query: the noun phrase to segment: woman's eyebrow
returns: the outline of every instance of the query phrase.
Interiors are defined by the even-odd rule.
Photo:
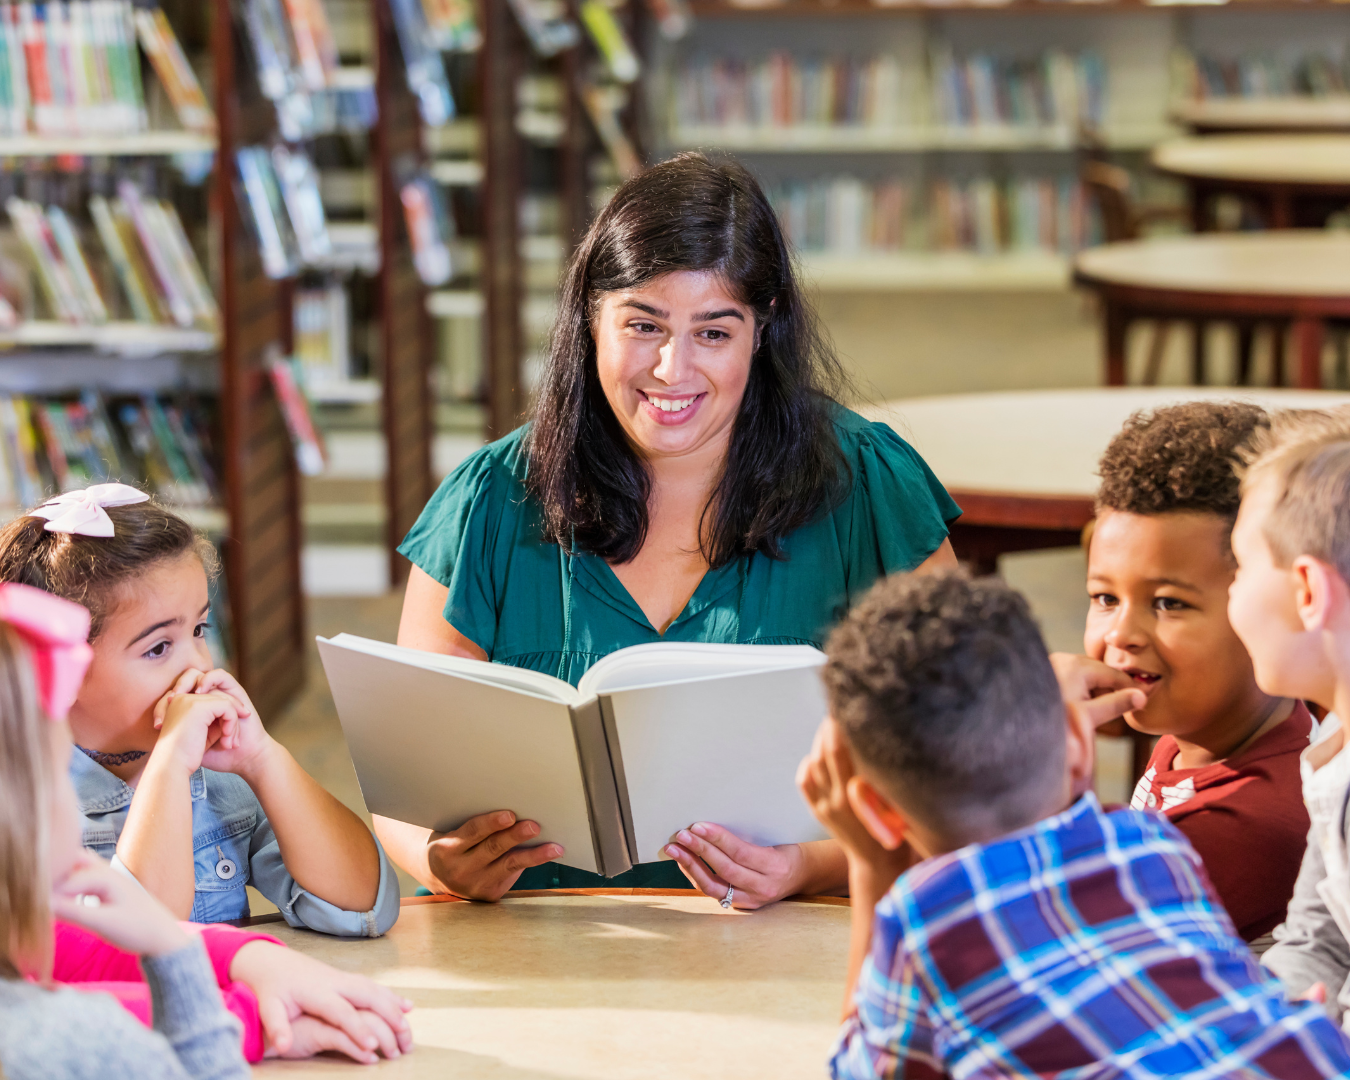
[[[634,308],[659,318],[669,318],[669,312],[643,303],[633,299],[626,299],[618,306]]]
[[[732,308],[696,314],[693,321],[699,322],[710,321],[725,317],[734,317],[744,322],[744,317],[741,312]]]

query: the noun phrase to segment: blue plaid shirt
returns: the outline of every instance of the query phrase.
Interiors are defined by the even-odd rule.
[[[1350,1044],[1318,1005],[1286,1003],[1280,984],[1262,971],[1215,900],[1199,859],[1184,837],[1162,817],[1124,809],[1107,814],[1089,793],[1063,813],[986,845],[975,845],[926,861],[902,876],[877,908],[871,950],[860,975],[855,1014],[843,1025],[830,1068],[834,1078],[948,1077],[1175,1078],[1268,1077],[1289,1080],[1350,1075]]]

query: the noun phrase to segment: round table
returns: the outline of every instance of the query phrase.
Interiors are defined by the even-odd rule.
[[[1299,362],[1298,386],[1312,389],[1321,385],[1321,356],[1325,319],[1350,317],[1350,235],[1319,230],[1291,230],[1280,232],[1193,235],[1107,244],[1080,252],[1074,263],[1074,282],[1098,292],[1103,304],[1105,381],[1109,385],[1125,384],[1126,335],[1130,323],[1137,319],[1227,320],[1244,323],[1260,320],[1291,325]]]
[[[1171,119],[1197,134],[1216,133],[1311,133],[1350,132],[1350,93],[1326,96],[1236,97],[1209,98],[1181,103],[1171,110]]]
[[[1109,441],[1133,412],[1191,400],[1250,401],[1269,409],[1333,407],[1350,404],[1350,392],[1190,387],[1120,387],[950,395],[894,400],[859,410],[871,419],[884,421],[914,446],[964,511],[951,532],[956,555],[982,572],[994,572],[998,556],[1008,552],[1077,545],[1082,528],[1093,518],[1093,502],[1098,487],[1097,464]]]
[[[850,913],[846,900],[823,898],[783,902],[756,913],[724,912],[714,900],[693,891],[649,890],[514,893],[496,905],[428,898],[405,898],[398,923],[380,940],[342,940],[270,923],[259,928],[335,967],[364,973],[416,1002],[410,1015],[416,1047],[412,1054],[379,1067],[381,1077],[523,1080],[576,1077],[597,1080],[670,1080],[821,1077],[838,1025],[847,963]],[[361,1071],[349,1063],[321,1059],[304,1062],[264,1062],[254,1075],[356,1076]]]
[[[1194,229],[1199,232],[1214,228],[1212,205],[1216,195],[1229,194],[1252,198],[1267,209],[1266,227],[1284,230],[1299,224],[1324,224],[1327,214],[1350,201],[1350,134],[1283,134],[1214,135],[1170,140],[1157,145],[1151,153],[1151,162],[1158,171],[1182,180],[1188,186]]]

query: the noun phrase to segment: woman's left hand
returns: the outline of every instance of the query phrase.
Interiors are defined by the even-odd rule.
[[[748,910],[760,908],[801,891],[806,861],[800,844],[786,844],[773,847],[763,847],[743,841],[719,825],[707,823],[698,823],[676,834],[677,843],[667,845],[665,852],[676,860],[684,874],[696,888],[720,902],[733,887],[732,907]]]

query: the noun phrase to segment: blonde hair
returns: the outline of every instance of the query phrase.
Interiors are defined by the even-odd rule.
[[[1330,563],[1345,580],[1350,581],[1350,406],[1329,410],[1293,410],[1273,413],[1269,429],[1258,430],[1242,456],[1245,463],[1239,470],[1244,497],[1265,483],[1275,484],[1275,502],[1263,525],[1263,534],[1277,564],[1286,565],[1302,554]]]
[[[48,862],[53,751],[53,728],[40,709],[29,651],[17,631],[0,621],[0,977],[15,978],[33,974],[45,979],[50,966],[51,924],[49,905],[50,876]]]

